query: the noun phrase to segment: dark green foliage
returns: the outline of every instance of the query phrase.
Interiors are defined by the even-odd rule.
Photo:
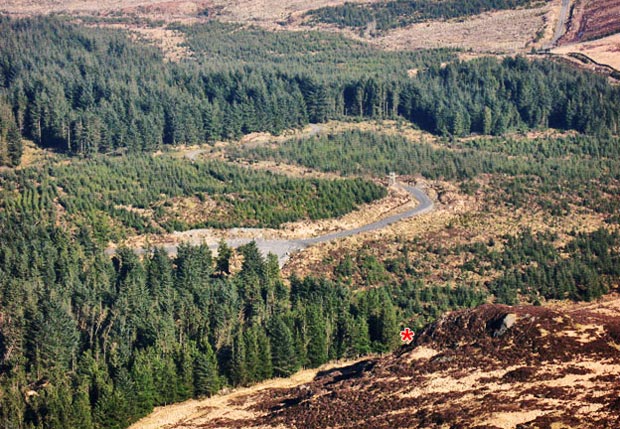
[[[558,187],[570,184],[582,202],[605,214],[619,210],[618,197],[604,187],[620,177],[618,163],[618,91],[599,78],[546,62],[484,60],[438,66],[453,57],[448,52],[384,53],[341,37],[315,33],[283,34],[216,24],[184,28],[196,58],[177,64],[165,63],[157,50],[130,41],[126,36],[106,30],[81,27],[52,18],[13,20],[1,17],[0,26],[0,164],[17,165],[22,153],[20,133],[39,144],[90,158],[15,170],[3,169],[0,182],[0,426],[10,428],[124,428],[159,405],[216,393],[224,385],[247,385],[272,376],[287,376],[302,366],[318,366],[328,360],[389,351],[399,344],[398,332],[406,321],[419,325],[446,310],[480,304],[488,297],[484,285],[422,284],[404,245],[402,258],[382,261],[366,249],[340,263],[333,282],[324,278],[291,278],[289,289],[281,277],[275,255],[261,256],[254,242],[237,250],[243,259],[241,272],[231,273],[232,249],[222,245],[215,261],[207,246],[182,245],[172,261],[163,249],[146,249],[142,259],[128,249],[118,249],[111,259],[101,247],[124,233],[160,232],[199,226],[276,226],[291,220],[335,217],[385,195],[385,189],[366,180],[304,180],[238,168],[225,163],[179,161],[167,156],[121,156],[124,148],[137,152],[180,143],[197,143],[259,131],[277,132],[311,122],[344,117],[405,118],[437,134],[454,136],[474,132],[500,134],[507,130],[554,126],[598,135],[538,140],[536,152],[520,141],[475,139],[442,148],[374,134],[349,133],[286,143],[278,151],[256,149],[252,156],[284,159],[325,170],[382,175],[389,171],[428,177],[471,180],[484,173],[494,174],[506,204],[522,205],[533,188],[551,200]],[[619,276],[618,235],[601,231],[580,235],[558,251],[548,244],[553,238],[528,234],[506,239],[501,254],[472,243],[483,264],[468,260],[462,270],[474,270],[491,264],[505,273],[486,286],[498,301],[552,298],[595,299]],[[198,224],[175,216],[171,202],[181,198],[214,199],[219,211]],[[541,199],[537,203],[550,211],[570,211],[568,202]],[[410,68],[420,68],[416,79],[405,75]],[[95,155],[115,151],[117,157]],[[474,184],[463,188],[475,194]]]
[[[194,392],[196,397],[211,396],[217,393],[221,386],[221,382],[217,364],[217,360],[212,348],[208,342],[202,342],[205,344],[197,349],[194,361]]]
[[[430,68],[418,74],[414,80],[400,91],[399,114],[433,133],[456,136],[490,130],[492,134],[499,135],[511,129],[524,128],[548,128],[571,129],[590,134],[618,133],[620,105],[619,89],[611,86],[601,77],[578,73],[572,69],[547,61],[529,61],[522,57],[504,59],[501,63],[494,59],[482,59],[470,62],[456,62],[441,68]],[[601,94],[602,98],[595,103],[591,97],[593,91]]]
[[[484,173],[503,173],[511,176],[532,174],[556,181],[560,178],[572,179],[602,178],[604,170],[613,177],[620,177],[620,169],[617,162],[611,160],[620,149],[620,142],[617,138],[571,137],[564,139],[541,139],[527,142],[507,139],[484,139],[467,141],[459,152],[446,147],[442,149],[424,142],[412,142],[405,137],[358,131],[348,131],[341,134],[318,136],[301,140],[291,140],[274,149],[251,149],[240,153],[246,156],[298,163],[312,168],[349,175],[370,174],[381,176],[392,171],[403,175],[420,174],[428,178],[469,179]],[[566,159],[568,155],[583,155],[585,159]],[[537,151],[532,151],[532,146],[536,147]]]
[[[234,385],[245,385],[273,376],[287,376],[301,366],[317,366],[331,359],[358,356],[372,351],[385,353],[399,344],[398,332],[407,320],[413,329],[449,309],[473,306],[484,302],[487,296],[479,286],[424,285],[411,279],[415,261],[373,261],[371,270],[384,273],[374,280],[389,285],[352,293],[346,285],[315,278],[291,279],[291,289],[283,288],[273,256],[263,258],[252,243],[241,250],[245,258],[241,272],[224,277],[215,275],[213,259],[205,246],[182,246],[173,264],[161,249],[153,249],[143,261],[126,249],[119,250],[113,260],[103,257],[86,231],[78,241],[58,228],[25,223],[22,229],[8,228],[0,229],[0,303],[4,316],[0,332],[2,336],[2,407],[0,417],[5,427],[14,427],[23,421],[35,428],[104,427],[124,428],[156,406],[216,393],[225,380]],[[504,238],[503,253],[494,253],[483,245],[471,244],[481,261],[489,261],[507,273],[488,286],[498,300],[509,301],[516,297],[593,299],[606,291],[611,280],[620,276],[617,248],[620,238],[603,230],[579,235],[559,251],[548,244],[553,237],[527,234]],[[367,249],[354,258],[344,273],[353,278],[369,270]],[[31,389],[39,395],[26,401],[23,392]],[[488,266],[487,262],[479,262],[462,269]],[[391,274],[395,274],[403,281],[391,283]],[[2,221],[9,226],[11,219],[4,216]]]
[[[314,305],[306,308],[306,319],[307,327],[306,329],[308,340],[306,348],[307,352],[307,362],[309,367],[317,367],[328,361],[328,345],[325,318],[320,308]]]
[[[0,173],[0,183],[6,183],[24,189],[22,195],[0,189],[2,199],[0,206],[12,212],[44,208],[52,213],[58,206],[51,201],[55,198],[66,213],[74,222],[89,229],[103,242],[127,233],[159,232],[204,227],[263,226],[278,227],[281,223],[303,219],[318,219],[340,216],[363,204],[385,196],[385,188],[361,179],[332,180],[316,179],[308,180],[246,169],[216,162],[189,162],[165,156],[155,157],[134,155],[120,158],[100,157],[90,160],[77,160],[70,165],[56,165],[13,172]],[[176,211],[170,207],[170,200],[181,197],[191,198],[197,195],[215,200],[218,206],[206,218],[192,222],[186,221],[186,213]],[[32,186],[32,182],[42,182],[37,187]],[[28,203],[31,198],[35,200],[33,205]]]
[[[384,287],[380,289],[371,289],[360,303],[363,313],[367,315],[369,335],[371,343],[371,347],[374,352],[386,352],[393,348],[399,341],[399,337],[392,334],[399,331],[396,311],[388,292]]]
[[[264,259],[253,242],[241,249],[244,259],[240,273],[220,277],[215,270],[215,262],[206,246],[180,246],[176,258],[172,262],[162,249],[148,249],[143,260],[127,249],[118,249],[113,258],[106,257],[87,231],[78,231],[79,239],[54,226],[25,222],[20,230],[14,226],[22,220],[1,212],[0,220],[9,227],[0,229],[0,303],[4,319],[0,327],[2,360],[0,380],[3,390],[0,418],[6,427],[16,427],[24,422],[34,428],[124,428],[157,406],[184,400],[192,396],[208,396],[215,393],[227,382],[233,385],[246,385],[273,376],[288,376],[302,365],[318,366],[331,358],[360,355],[369,351],[370,338],[366,324],[376,319],[373,312],[356,315],[364,298],[352,296],[344,286],[317,279],[295,280],[291,290],[284,286],[273,254]],[[389,301],[382,300],[383,309],[379,314],[381,335],[372,339],[376,349],[386,350],[394,344],[398,328],[391,317],[395,313]],[[339,319],[353,321],[347,332],[336,334]],[[23,391],[36,392],[26,401]]]
[[[257,365],[256,369],[255,380],[263,380],[271,378],[273,374],[272,352],[271,349],[270,338],[264,329],[255,329],[258,350]]]
[[[230,274],[230,259],[232,255],[232,250],[227,244],[225,240],[221,240],[218,246],[218,254],[216,262],[216,270],[222,274],[226,275]]]
[[[89,156],[97,152],[111,152],[123,147],[135,152],[183,143],[193,144],[260,131],[276,133],[309,123],[347,116],[379,118],[403,117],[434,133],[457,136],[474,132],[501,134],[508,129],[554,127],[598,134],[618,133],[618,91],[601,78],[550,62],[508,58],[501,62],[491,58],[439,66],[453,59],[453,54],[443,51],[412,53],[385,53],[358,42],[318,33],[274,33],[214,23],[179,29],[187,33],[195,60],[166,64],[157,50],[130,41],[125,35],[104,30],[86,29],[51,18],[20,20],[1,19],[0,29],[5,36],[0,43],[0,64],[10,65],[0,68],[0,95],[11,107],[9,122],[14,122],[20,132],[40,145]],[[413,80],[405,73],[412,68],[420,70]],[[20,150],[12,149],[16,162]]]
[[[616,137],[600,137],[579,135],[559,138],[480,138],[453,142],[439,141],[440,145],[410,140],[402,136],[358,131],[349,131],[339,134],[330,134],[286,142],[273,149],[258,148],[241,151],[239,155],[255,159],[270,159],[283,162],[293,162],[316,169],[350,175],[369,174],[382,177],[392,171],[404,175],[421,175],[430,179],[463,180],[463,191],[472,192],[479,185],[471,180],[488,174],[494,175],[492,186],[493,204],[530,208],[535,204],[552,215],[567,214],[571,204],[590,207],[598,212],[612,214],[620,209],[619,201],[616,197],[620,170],[620,140]],[[380,278],[382,274],[371,259],[365,260],[368,275]],[[345,259],[337,273],[341,277],[348,277],[349,268]],[[570,189],[572,193],[563,192]]]
[[[408,69],[430,63],[438,63],[450,57],[448,53],[426,54],[386,54],[361,43],[351,42],[340,36],[326,36],[316,33],[286,35],[214,23],[180,29],[188,34],[189,44],[197,55],[193,62],[165,63],[159,50],[131,41],[124,32],[81,27],[53,18],[14,20],[2,17],[0,23],[0,97],[6,98],[17,127],[23,135],[43,146],[86,155],[126,148],[132,151],[153,150],[163,145],[192,144],[239,136],[256,131],[267,131],[277,134],[286,129],[305,125],[309,121],[323,121],[342,110],[342,103],[333,104],[341,95],[344,79],[340,77],[338,64],[356,57],[355,77],[372,72],[386,76],[385,67],[390,62],[392,73],[404,79]],[[306,55],[311,51],[317,51],[317,55]],[[318,79],[307,72],[313,70]]]
[[[303,98],[294,80],[266,71],[251,73],[228,71],[206,75],[194,63],[180,64],[165,64],[160,52],[153,48],[131,42],[125,35],[113,31],[86,29],[51,18],[40,18],[17,21],[1,17],[0,31],[3,35],[0,46],[0,93],[10,96],[19,127],[25,135],[41,145],[71,152],[90,154],[126,147],[134,151],[157,148],[163,144],[196,143],[258,131],[279,133],[282,129],[300,126],[307,122]],[[287,106],[286,115],[280,115],[280,106]],[[259,105],[262,117],[256,117]]]
[[[536,1],[532,0],[392,0],[369,4],[347,3],[343,5],[320,8],[307,13],[311,18],[311,22],[317,22],[334,24],[343,27],[365,27],[371,24],[378,30],[386,30],[391,28],[404,26],[433,19],[451,19],[474,15],[493,10],[514,9],[520,7],[529,6]]]
[[[250,382],[251,378],[250,372],[252,368],[248,368],[249,363],[247,357],[245,340],[244,338],[242,329],[239,327],[237,332],[233,337],[231,361],[230,366],[230,373],[229,377],[232,384],[235,385],[246,385]]]
[[[271,355],[273,371],[273,375],[277,377],[286,377],[292,374],[299,366],[297,362],[297,358],[294,347],[292,334],[289,328],[282,318],[278,316],[274,316],[270,321],[269,326],[269,335],[271,339]]]
[[[500,269],[504,274],[489,286],[491,291],[495,293],[499,301],[511,304],[518,302],[517,292],[532,301],[542,298],[547,299],[569,299],[577,301],[590,301],[601,296],[609,291],[609,278],[613,278],[620,274],[620,259],[614,249],[620,242],[620,236],[616,233],[610,233],[602,228],[590,234],[581,233],[563,249],[556,249],[548,243],[550,237],[540,234],[533,236],[528,230],[509,240],[503,254],[495,257],[496,269]]]
[[[201,67],[213,72],[238,69],[242,67],[246,70],[274,70],[285,75],[295,76],[304,100],[315,102],[313,96],[322,96],[314,91],[326,90],[331,100],[334,89],[351,80],[357,81],[368,76],[380,76],[391,79],[407,79],[407,70],[435,65],[454,58],[454,54],[447,50],[435,50],[412,52],[387,52],[362,42],[355,41],[338,34],[316,31],[293,32],[281,31],[268,31],[258,28],[212,21],[204,25],[182,26],[178,28],[187,35],[189,45]],[[327,86],[315,87],[319,83],[331,83]],[[286,115],[291,114],[282,108],[279,113]]]
[[[20,133],[8,104],[0,97],[0,166],[6,165],[11,166],[15,166],[19,165],[23,151],[23,145]]]

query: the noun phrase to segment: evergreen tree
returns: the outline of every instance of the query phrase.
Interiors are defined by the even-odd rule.
[[[315,367],[319,366],[328,361],[328,353],[327,346],[328,344],[324,317],[319,308],[315,306],[310,306],[307,311],[307,331],[308,335],[307,356],[309,367]]]
[[[365,317],[360,316],[356,316],[353,327],[353,332],[350,338],[352,338],[349,357],[355,357],[367,355],[371,352],[371,345],[368,324]]]
[[[271,346],[271,356],[273,371],[273,375],[279,377],[287,377],[293,373],[298,367],[295,352],[292,335],[289,328],[281,317],[276,315],[270,320],[269,327],[269,334]]]
[[[216,267],[217,271],[221,274],[226,275],[230,274],[230,259],[232,255],[232,250],[224,240],[222,239],[219,244],[218,249],[218,255],[216,261]]]
[[[194,392],[197,397],[208,397],[217,393],[221,387],[221,382],[216,357],[211,346],[208,341],[203,341],[200,347],[198,347],[194,361]]]
[[[260,358],[260,354],[258,342],[258,331],[263,329],[256,326],[252,326],[244,331],[243,336],[245,351],[245,365],[247,373],[247,380],[251,383],[261,380],[260,367],[261,363]]]
[[[258,361],[258,368],[257,374],[258,380],[265,380],[270,378],[273,376],[272,355],[270,340],[264,329],[257,329]]]
[[[248,371],[246,350],[242,327],[238,327],[236,333],[233,338],[230,368],[230,377],[231,383],[235,386],[245,386],[250,380]]]

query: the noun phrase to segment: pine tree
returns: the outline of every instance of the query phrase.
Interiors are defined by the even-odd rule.
[[[260,373],[260,367],[261,363],[259,359],[258,336],[259,326],[253,326],[250,328],[246,329],[243,335],[245,346],[245,363],[247,374],[247,380],[251,383],[261,380]]]
[[[350,357],[356,357],[366,355],[371,352],[371,342],[370,340],[368,324],[365,317],[356,315],[354,323],[350,351],[348,355]]]
[[[279,377],[288,377],[296,370],[298,366],[296,358],[292,335],[289,328],[280,316],[275,316],[270,320],[269,327],[269,334],[271,346],[271,354],[273,371],[273,375]]]
[[[180,349],[177,352],[176,360],[177,374],[177,400],[184,400],[194,396],[193,386],[194,388],[193,372],[194,366],[193,357],[195,354],[193,344],[192,342],[186,344]]]
[[[29,352],[34,366],[37,370],[37,377],[41,377],[44,371],[54,369],[67,370],[73,365],[76,355],[79,336],[75,322],[59,298],[53,294],[39,303],[41,312],[36,314],[32,320],[30,330]]]
[[[132,367],[130,375],[136,388],[135,393],[136,412],[140,415],[145,415],[151,412],[156,401],[156,395],[151,357],[155,352],[150,349],[137,353]]]
[[[230,372],[230,377],[231,383],[235,386],[241,386],[246,385],[249,381],[249,376],[248,372],[245,342],[243,336],[243,329],[238,326],[237,332],[233,338]]]
[[[271,346],[269,338],[266,333],[264,329],[260,328],[257,331],[258,359],[258,380],[263,380],[271,378],[273,376],[272,355]]]
[[[91,410],[91,405],[89,396],[88,385],[85,383],[80,383],[73,394],[73,399],[71,407],[70,419],[68,427],[77,427],[85,429],[90,429],[94,428]],[[144,416],[147,413],[152,411],[152,407],[147,410],[144,410]]]
[[[217,393],[221,387],[221,381],[218,369],[217,360],[212,348],[208,341],[204,341],[197,350],[194,360],[194,394],[198,397],[208,397]]]
[[[307,358],[309,366],[314,368],[319,366],[328,361],[328,345],[325,321],[323,314],[318,307],[313,305],[307,309],[307,331],[308,335],[307,354]]]
[[[223,275],[230,275],[230,259],[232,255],[232,250],[225,241],[222,239],[219,244],[218,249],[218,255],[216,261],[216,268],[219,273]]]
[[[8,130],[7,139],[7,152],[9,160],[10,166],[19,166],[23,152],[23,145],[21,136],[17,127],[13,122],[11,122]]]

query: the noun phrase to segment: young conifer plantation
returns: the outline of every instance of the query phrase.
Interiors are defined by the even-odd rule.
[[[281,227],[285,222],[335,218],[387,195],[373,179],[391,172],[452,181],[462,186],[485,174],[494,177],[507,203],[520,208],[527,194],[549,214],[577,208],[552,195],[559,186],[573,187],[580,200],[617,226],[619,163],[620,89],[598,76],[547,60],[485,58],[460,63],[454,51],[386,52],[338,35],[315,32],[275,32],[214,22],[191,26],[177,25],[193,55],[178,62],[167,62],[160,51],[117,30],[88,26],[60,17],[0,18],[0,427],[10,429],[123,429],[152,411],[154,406],[214,395],[224,387],[245,386],[334,360],[388,352],[400,344],[397,333],[406,321],[418,326],[451,309],[476,306],[489,300],[506,303],[552,299],[590,300],[605,294],[620,276],[619,235],[603,228],[575,235],[559,249],[551,245],[555,237],[526,230],[506,239],[500,250],[475,243],[458,250],[476,254],[476,261],[458,268],[463,271],[495,270],[504,273],[490,283],[425,283],[407,255],[409,243],[400,247],[398,257],[382,261],[363,251],[347,256],[329,276],[283,277],[275,254],[262,255],[254,242],[233,250],[223,241],[215,257],[207,246],[181,245],[173,258],[162,248],[152,247],[142,256],[121,246],[112,257],[104,250],[128,236],[209,227]],[[166,153],[173,147],[236,139],[255,131],[275,134],[328,120],[359,121],[367,119],[401,121],[444,139],[445,147],[375,132],[349,131],[288,140],[276,147],[248,147],[226,153],[233,158],[288,163],[347,176],[336,180],[293,177],[247,168],[221,160],[191,162]],[[427,2],[420,1],[412,10],[399,11],[400,2],[384,2],[373,8],[319,9],[315,19],[351,27],[377,19],[385,29],[415,20]],[[460,3],[451,16],[531,4],[525,1],[438,2],[437,9],[424,9],[429,16],[445,16],[444,5]],[[198,221],[180,217],[171,203],[181,198],[212,199],[218,210]],[[538,155],[504,133],[548,129],[570,131],[567,138],[541,137]],[[42,162],[26,162],[25,141],[54,155]],[[602,192],[587,194],[594,183]],[[477,138],[455,140],[474,133]]]

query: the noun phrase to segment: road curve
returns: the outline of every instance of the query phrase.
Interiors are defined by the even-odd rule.
[[[316,244],[343,238],[367,232],[376,231],[396,222],[432,211],[434,207],[434,203],[427,195],[424,191],[419,188],[402,184],[396,184],[411,194],[419,203],[417,206],[402,213],[396,214],[374,222],[353,229],[335,232],[312,238],[289,240],[240,238],[226,240],[228,245],[235,248],[254,241],[259,249],[263,254],[273,253],[277,256],[281,267],[287,262],[291,254]],[[160,245],[169,255],[176,255],[178,245]],[[144,249],[138,248],[133,250],[139,254],[144,254]],[[114,254],[114,249],[107,249],[106,254],[110,255]],[[217,244],[210,244],[209,247],[213,250],[217,250]]]
[[[351,236],[381,229],[391,224],[410,217],[428,212],[432,210],[435,204],[432,201],[421,189],[403,184],[398,184],[398,186],[410,193],[420,203],[415,208],[399,214],[393,215],[377,221],[354,229],[336,232],[313,238],[298,240],[300,244],[306,246]]]
[[[381,229],[395,222],[431,211],[434,207],[432,200],[419,188],[401,184],[396,185],[410,193],[419,203],[416,207],[402,213],[390,216],[375,222],[357,228],[331,233],[321,236],[304,239],[288,240],[240,238],[226,240],[228,245],[235,248],[254,241],[259,249],[263,254],[273,253],[277,256],[281,267],[287,262],[291,254],[316,244]],[[304,132],[304,137],[318,136],[325,128],[319,124],[309,124],[309,128]],[[204,149],[198,148],[185,153],[185,158],[195,163],[200,154],[205,153]],[[170,255],[176,255],[179,245],[165,244],[160,246]],[[109,247],[104,253],[111,255],[115,254],[115,249]],[[134,252],[141,255],[146,251],[142,248],[134,248]],[[213,250],[217,250],[217,244],[210,244],[209,247]],[[192,233],[190,229],[187,233]]]

